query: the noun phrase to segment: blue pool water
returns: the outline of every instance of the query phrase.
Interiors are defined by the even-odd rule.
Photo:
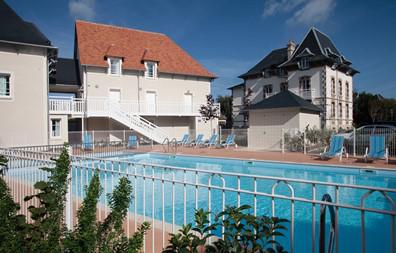
[[[396,173],[388,171],[369,171],[351,168],[278,163],[274,162],[248,161],[189,156],[173,156],[149,153],[120,156],[116,157],[119,161],[128,161],[149,164],[153,164],[195,169],[216,172],[228,172],[252,175],[258,175],[348,184],[396,189]],[[136,190],[135,199],[138,213],[161,220],[164,212],[165,222],[172,223],[172,184],[164,182],[164,211],[162,207],[162,186],[160,180],[143,180],[139,177],[136,181],[132,176],[131,180]],[[340,252],[358,252],[361,248],[361,212],[357,210],[350,210],[339,208],[339,234]],[[366,213],[366,228],[367,252],[390,252],[390,216],[371,213]],[[295,201],[295,252],[310,252],[311,248],[312,225],[312,204]],[[208,209],[208,190],[204,188],[198,188],[198,201],[195,195],[195,187],[186,185],[186,222],[193,222],[193,215],[197,200],[199,207]],[[172,173],[155,167],[148,167],[136,166],[128,168],[121,163],[121,165],[114,164],[112,170],[132,172],[136,169],[138,174],[154,175],[159,178],[172,179]],[[366,191],[357,189],[339,188],[339,202],[345,204],[359,206],[361,197]],[[180,225],[184,223],[184,189],[182,184],[175,184],[175,224]],[[390,205],[380,194],[374,193],[365,202],[366,206],[379,209],[390,210]],[[291,219],[291,202],[287,200],[275,200],[276,216]],[[312,198],[312,185],[300,183],[291,183],[294,189],[296,197]],[[263,196],[257,198],[257,214],[271,215],[271,199]],[[211,205],[213,212],[219,212],[222,207],[222,192],[218,190],[212,190]],[[176,180],[195,183],[196,179],[194,172],[186,172],[180,171],[173,174]],[[335,200],[335,187],[317,185],[316,198],[320,199],[326,192]],[[261,192],[270,193],[275,180],[257,180],[257,190]],[[111,189],[116,182],[117,174],[102,173],[101,180],[107,182],[107,189]],[[240,189],[253,191],[254,184],[253,179],[241,177]],[[225,192],[225,205],[237,205],[237,194],[233,192]],[[254,197],[249,194],[241,194],[239,203],[254,206]],[[225,176],[226,187],[237,188],[237,178],[233,176]],[[211,175],[207,173],[198,173],[198,183],[207,184]],[[280,184],[276,190],[277,194],[290,195],[289,189],[284,185]],[[316,238],[319,239],[319,206],[316,206]],[[221,186],[222,182],[219,177],[215,176],[211,178],[213,185]],[[81,180],[85,173],[81,173],[74,178]],[[133,212],[136,204],[132,202],[130,208]],[[392,199],[396,200],[396,196],[391,194]],[[154,199],[154,208],[151,206]],[[108,163],[107,170],[111,167]],[[289,247],[287,240],[285,244]]]
[[[172,156],[161,154],[147,153],[145,154],[130,154],[111,158],[120,161],[120,163],[86,163],[88,167],[100,167],[109,171],[100,173],[102,186],[105,190],[102,195],[101,202],[105,203],[105,194],[111,192],[118,180],[125,172],[151,176],[166,179],[164,184],[159,180],[155,180],[130,177],[135,189],[135,197],[130,206],[130,211],[141,215],[145,215],[149,222],[152,216],[159,221],[164,216],[167,223],[183,224],[185,215],[187,223],[192,222],[196,203],[201,208],[208,209],[208,188],[198,187],[198,199],[196,199],[196,188],[192,185],[174,184],[174,201],[172,197],[173,184],[166,181],[173,179],[190,183],[198,183],[207,185],[212,173],[198,173],[197,178],[194,170],[202,170],[214,172],[228,172],[253,175],[269,176],[356,185],[380,187],[392,189],[396,189],[396,173],[391,171],[367,171],[363,169],[316,165],[290,164],[274,162],[249,161],[187,156]],[[361,211],[339,208],[339,252],[361,252]],[[391,220],[390,216],[366,212],[365,217],[367,252],[390,252],[390,228]],[[295,220],[295,252],[311,252],[312,224],[312,204],[295,201]],[[73,166],[72,182],[73,194],[79,197],[85,197],[84,187],[89,181],[93,174],[92,170],[83,170]],[[367,192],[364,190],[341,187],[339,191],[339,202],[348,205],[359,206],[361,197]],[[387,210],[391,210],[390,204],[378,193],[373,193],[365,202],[366,207]],[[287,200],[275,200],[276,216],[291,220],[291,202]],[[312,199],[312,186],[308,184],[291,182],[296,197]],[[257,199],[257,215],[271,215],[271,198],[260,195]],[[221,190],[211,189],[211,207],[213,212],[219,212],[222,207],[222,194]],[[156,166],[126,165],[123,161],[179,167],[192,169],[191,172],[164,170]],[[271,193],[272,185],[277,181],[266,179],[258,179],[257,184],[257,192]],[[327,192],[335,200],[335,188],[330,186],[324,186],[316,185],[316,198],[320,199]],[[240,182],[240,189],[254,191],[254,179],[241,177]],[[225,205],[237,205],[238,196],[235,192],[225,191]],[[237,176],[224,176],[226,188],[237,189]],[[253,195],[241,193],[240,198],[240,204],[254,205]],[[317,204],[315,208],[316,215],[315,228],[315,238],[319,239],[319,214],[320,208]],[[276,190],[276,194],[290,195],[290,191],[284,184],[280,184]],[[212,185],[222,186],[222,182],[218,176],[212,176]],[[281,240],[289,250],[288,240]],[[395,202],[396,194],[388,194]],[[186,206],[184,206],[184,190],[186,194]],[[318,251],[318,243],[315,244],[316,251]],[[172,211],[176,214],[173,220]],[[164,194],[164,203],[161,199]]]

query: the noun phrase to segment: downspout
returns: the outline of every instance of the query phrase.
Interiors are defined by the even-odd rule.
[[[137,78],[138,76],[137,85],[137,90],[138,106],[138,112],[140,115],[140,72],[138,69],[138,73]]]
[[[46,105],[47,111],[47,145],[50,145],[50,123],[50,119],[49,102],[49,61],[49,53],[50,53],[48,49],[46,51],[47,56],[46,59],[46,68],[45,73],[47,73],[46,76],[46,92],[45,90],[46,95],[46,99],[47,107]]]

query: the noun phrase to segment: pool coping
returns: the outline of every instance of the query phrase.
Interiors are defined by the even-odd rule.
[[[363,167],[351,165],[347,165],[341,164],[343,165],[329,164],[314,163],[302,162],[283,161],[275,160],[255,159],[253,158],[249,159],[237,158],[221,156],[213,156],[203,155],[191,154],[179,153],[173,154],[156,151],[151,151],[147,152],[136,152],[136,154],[138,153],[142,154],[147,153],[153,153],[167,155],[191,156],[195,157],[212,158],[225,159],[230,160],[251,161],[273,163],[279,163],[295,165],[299,165],[320,166],[334,168],[339,168],[354,169],[363,170],[367,169],[374,170],[396,173],[395,169],[382,167],[366,166]]]

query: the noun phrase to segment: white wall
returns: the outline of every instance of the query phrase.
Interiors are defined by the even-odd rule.
[[[281,150],[282,129],[294,129],[302,131],[308,124],[312,127],[318,127],[320,122],[319,114],[314,114],[302,112],[297,108],[278,108],[274,109],[249,110],[248,144],[249,148],[269,150]]]
[[[25,47],[0,43],[0,73],[10,74],[11,98],[0,98],[0,114],[2,118],[0,125],[0,146],[42,145],[48,144],[48,90],[47,57],[47,50],[43,48],[33,47]]]
[[[184,103],[184,94],[193,94],[193,104],[202,104],[206,102],[206,95],[210,93],[210,80],[207,78],[184,76],[159,73],[157,79],[149,79],[144,77],[143,72],[134,71],[130,70],[123,70],[123,74],[119,76],[109,75],[106,68],[92,67],[87,67],[86,78],[88,93],[88,97],[108,97],[110,87],[111,88],[117,88],[121,89],[121,100],[138,101],[145,101],[147,91],[156,93],[157,103]]]
[[[252,94],[250,98],[252,104],[258,103],[264,99],[263,91],[263,87],[266,85],[272,84],[273,88],[273,93],[277,93],[280,92],[280,85],[281,83],[286,81],[286,78],[276,76],[272,76],[268,78],[266,78],[262,77],[253,79],[247,79],[246,82],[246,90],[250,89],[252,90]]]

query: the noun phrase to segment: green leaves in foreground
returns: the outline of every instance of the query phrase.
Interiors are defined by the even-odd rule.
[[[107,217],[102,223],[96,220],[97,204],[101,193],[100,178],[98,173],[94,174],[86,191],[86,196],[77,214],[78,218],[78,223],[73,231],[69,231],[64,224],[64,214],[70,166],[70,161],[66,145],[53,168],[42,168],[51,173],[48,182],[39,181],[33,187],[38,191],[34,195],[26,196],[24,200],[29,201],[37,198],[39,206],[29,206],[28,210],[33,221],[27,224],[25,216],[16,214],[20,208],[13,200],[5,182],[0,176],[0,252],[28,252],[33,253],[50,252],[97,253],[115,252],[124,253],[137,253],[142,248],[144,235],[150,228],[150,224],[142,223],[137,232],[129,238],[124,233],[122,225],[128,211],[129,204],[132,198],[132,189],[131,182],[126,178],[121,178],[113,193],[108,195],[111,211]]]
[[[162,252],[167,253],[175,252],[194,253],[202,252],[209,253],[221,252],[234,253],[247,252],[268,253],[285,253],[284,249],[277,241],[273,239],[276,236],[283,236],[283,231],[287,230],[284,224],[289,221],[285,219],[280,219],[275,217],[259,216],[255,216],[249,213],[251,206],[246,205],[239,207],[229,207],[215,216],[215,222],[209,226],[209,217],[210,213],[201,209],[196,210],[195,217],[196,225],[194,228],[192,224],[184,225],[177,234],[171,234],[170,245]],[[215,236],[213,231],[224,231],[221,238]],[[210,237],[214,237],[212,245],[208,243]]]

